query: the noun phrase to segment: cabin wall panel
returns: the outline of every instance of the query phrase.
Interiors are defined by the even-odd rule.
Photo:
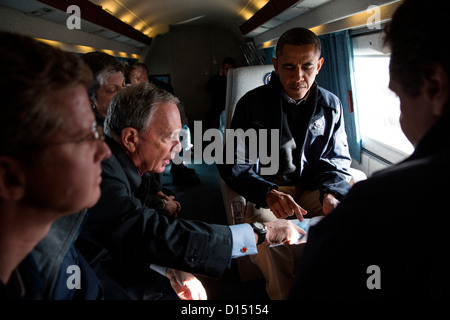
[[[375,172],[388,168],[390,165],[371,155],[363,151],[361,155],[361,161],[359,164],[357,161],[353,160],[351,166],[353,168],[360,170],[365,173],[368,177],[372,176]]]
[[[245,59],[239,47],[243,43],[243,39],[239,39],[231,32],[225,29],[202,26],[182,26],[171,29],[168,33],[155,37],[144,61],[149,68],[150,75],[161,74],[169,74],[175,94],[180,98],[185,108],[187,117],[192,121],[204,120],[206,113],[210,106],[211,97],[205,90],[205,86],[210,77],[218,73],[223,59],[228,56],[234,57],[239,67],[245,64]]]

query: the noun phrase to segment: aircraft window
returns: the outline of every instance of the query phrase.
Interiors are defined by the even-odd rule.
[[[370,152],[379,156],[392,163],[396,163],[402,160],[412,153],[413,147],[402,132],[399,122],[400,110],[400,103],[398,97],[388,88],[389,82],[389,68],[390,54],[382,52],[383,50],[379,44],[382,43],[380,34],[372,34],[367,36],[360,36],[353,38],[354,57],[355,95],[355,100],[358,110],[360,130],[362,141],[362,147]]]

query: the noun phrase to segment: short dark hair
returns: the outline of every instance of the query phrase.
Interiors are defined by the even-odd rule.
[[[287,31],[281,35],[277,42],[276,50],[276,54],[277,58],[281,56],[283,48],[285,44],[289,44],[298,46],[305,45],[314,44],[317,53],[320,57],[321,51],[321,43],[319,37],[313,32],[308,29],[304,28],[294,28]]]
[[[73,53],[63,51],[27,36],[0,31],[0,76],[0,154],[25,159],[29,158],[27,152],[37,146],[48,136],[61,129],[70,119],[65,118],[61,113],[57,111],[58,107],[53,101],[56,91],[81,85],[87,89],[92,81],[92,75],[89,69],[80,58]]]
[[[390,77],[396,81],[399,82],[406,94],[413,97],[417,95],[422,84],[423,77],[429,76],[437,65],[441,65],[450,75],[450,60],[447,52],[445,48],[449,30],[448,19],[448,12],[449,4],[447,0],[429,0],[425,1],[417,0],[405,0],[403,4],[396,10],[390,23],[386,26],[385,31],[386,35],[385,42],[391,49],[390,72]]]
[[[228,57],[224,58],[222,62],[222,66],[225,66],[225,64],[228,64],[234,67],[235,67],[236,64],[234,59],[231,57]]]

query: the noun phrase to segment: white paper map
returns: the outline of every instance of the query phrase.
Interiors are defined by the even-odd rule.
[[[295,244],[297,244],[306,243],[307,239],[308,232],[310,227],[318,223],[323,217],[324,216],[317,216],[319,217],[308,218],[304,218],[301,222],[297,219],[288,220],[301,228],[305,231],[306,231],[306,235],[304,235],[300,234],[300,238],[298,240]],[[269,247],[277,246],[283,244],[278,244],[276,245],[272,245]]]

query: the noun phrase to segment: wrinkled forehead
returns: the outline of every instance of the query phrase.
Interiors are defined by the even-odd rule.
[[[158,128],[166,134],[174,132],[176,130],[181,130],[181,116],[177,105],[171,102],[161,102],[154,105],[152,110],[149,115],[148,122],[150,128]]]

